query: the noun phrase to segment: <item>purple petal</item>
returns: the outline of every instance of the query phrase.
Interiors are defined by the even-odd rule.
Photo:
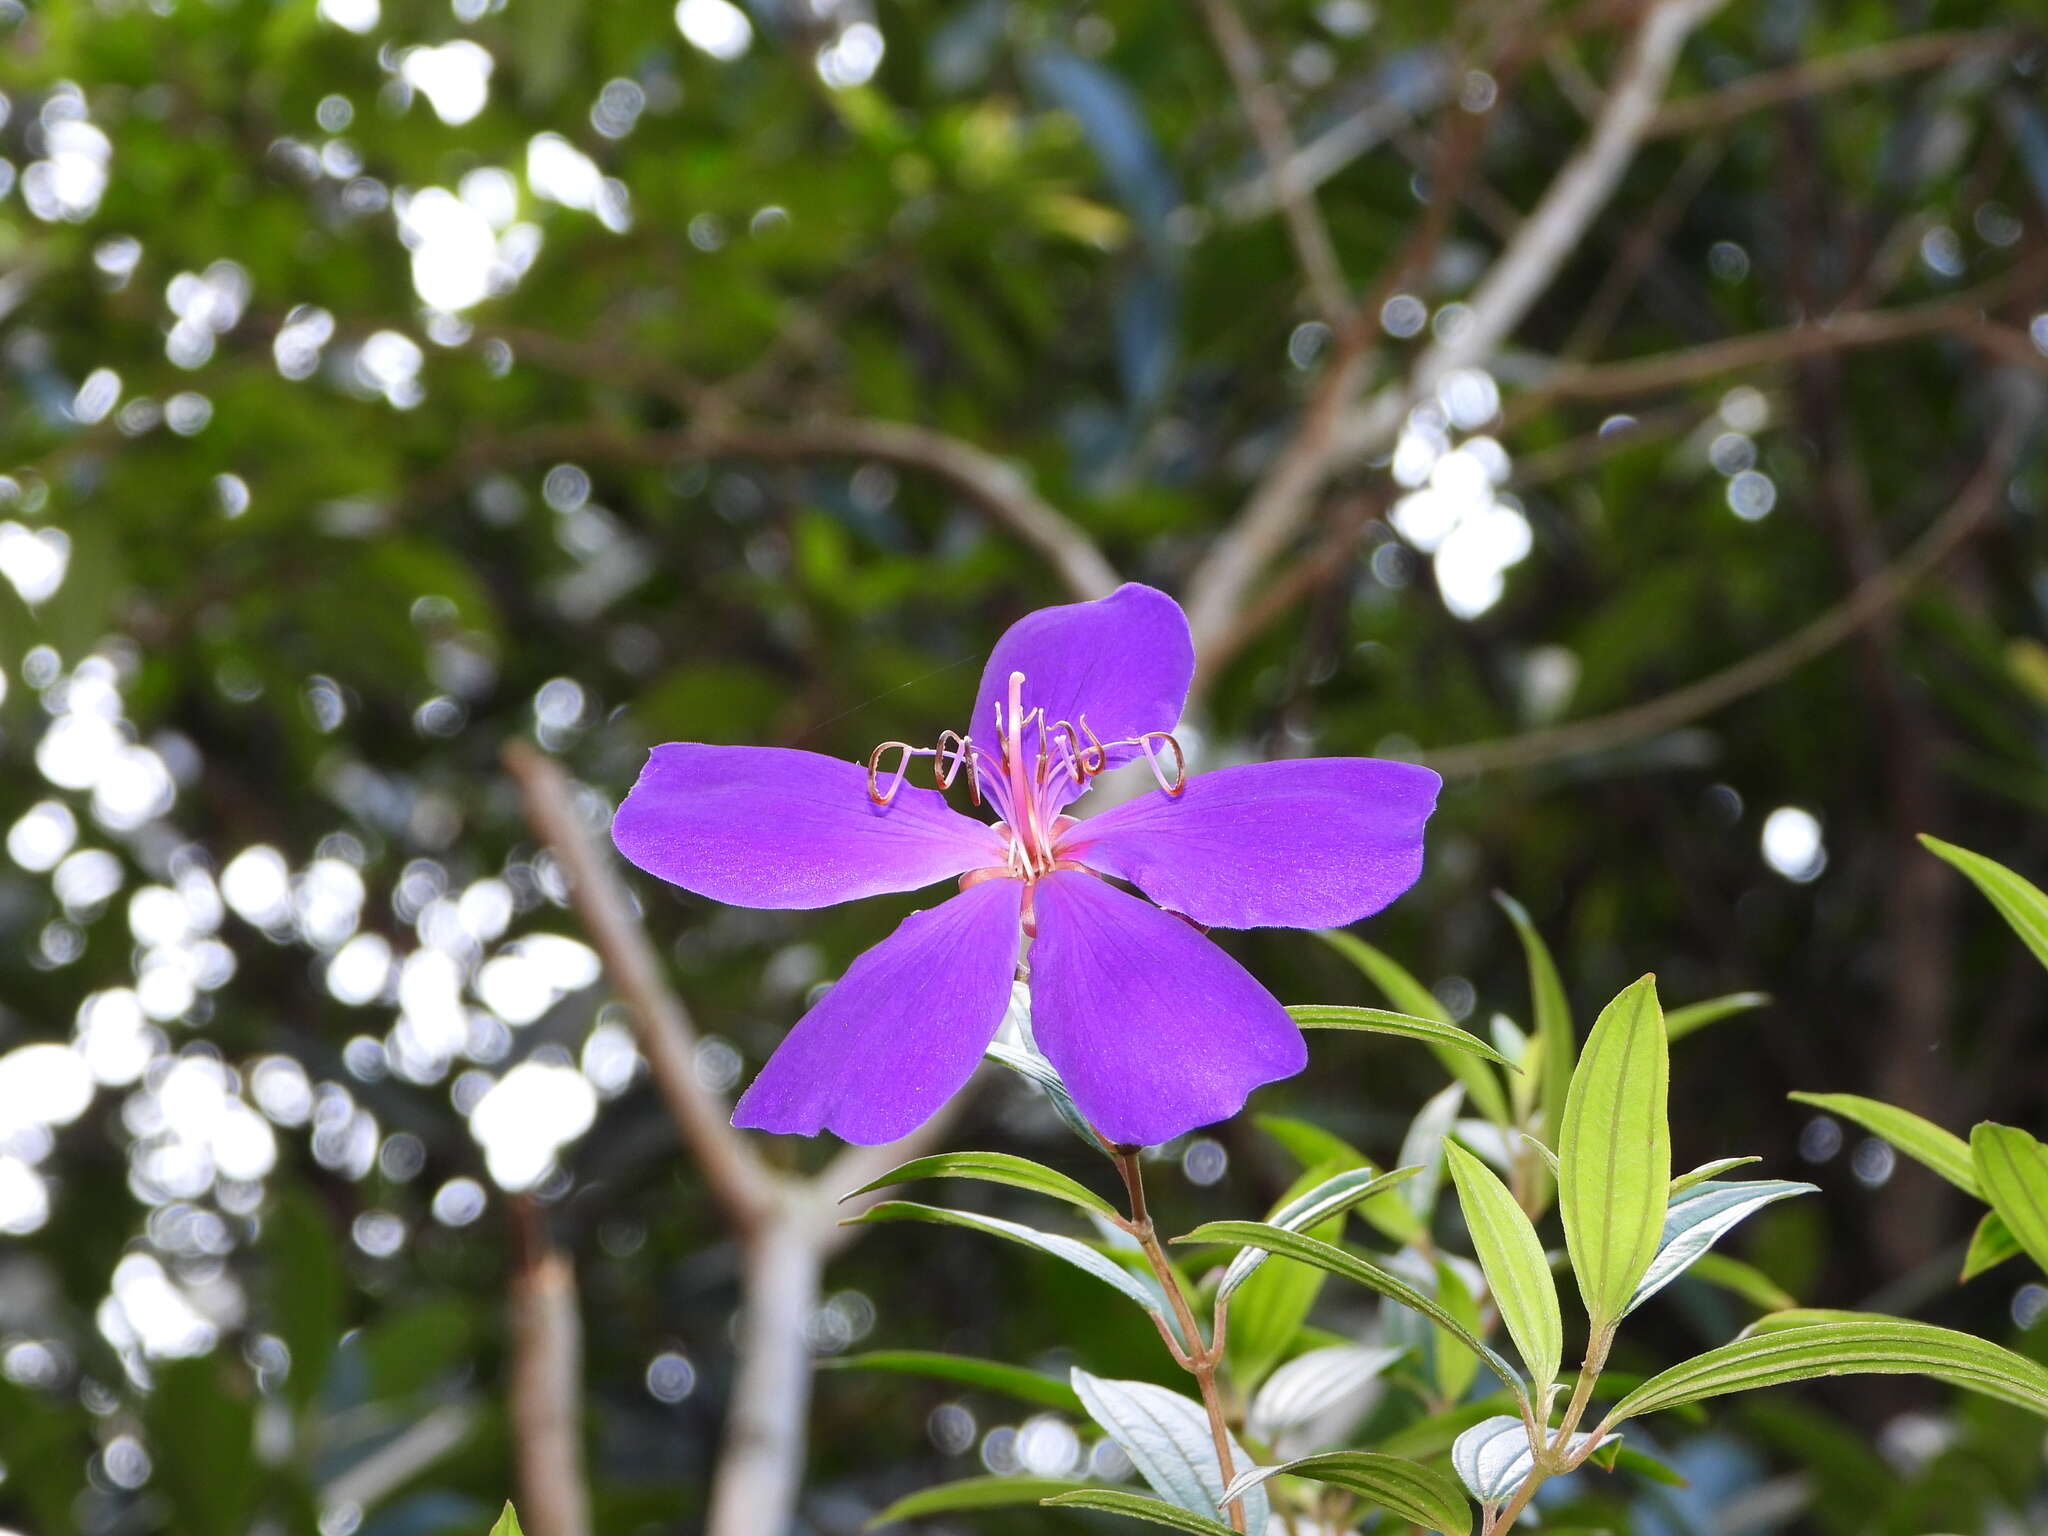
[[[613,838],[621,853],[640,869],[697,894],[728,904],[761,908],[815,908],[882,893],[914,890],[973,869],[1004,864],[1004,848],[992,827],[953,811],[938,792],[904,785],[887,808],[875,806],[868,796],[866,766],[795,750],[677,743],[657,747],[613,820]]]
[[[1184,921],[1084,873],[1061,870],[1035,882],[1036,937],[1029,952],[1033,1036],[1059,1073],[1079,1110],[1113,1143],[1153,1145],[1235,1114],[1253,1087],[1300,1072],[1307,1060],[1304,1037],[1279,1003],[1240,965]]]
[[[861,955],[785,1039],[736,1106],[732,1122],[738,1127],[811,1136],[828,1129],[848,1142],[872,1146],[894,1141],[918,1127],[967,1082],[988,1046],[1008,1006],[1019,951],[1022,884],[1011,879],[992,879],[906,919],[892,935]]]
[[[1150,587],[1129,582],[1103,599],[1037,610],[1014,623],[998,641],[985,667],[968,733],[993,748],[995,711],[1007,705],[1010,673],[1024,672],[1023,708],[1043,709],[1046,724],[1083,722],[1104,743],[1173,729],[1178,722],[1194,671],[1194,651],[1186,617],[1172,598]],[[1111,752],[1110,763],[1128,762],[1139,754],[1134,747]],[[1035,755],[1039,743],[1029,742],[1026,757]],[[1060,803],[1073,799],[1082,789],[1076,786]]]
[[[1133,883],[1158,903],[1210,927],[1340,927],[1382,909],[1412,884],[1422,869],[1424,824],[1433,810],[1440,783],[1437,773],[1415,765],[1382,760],[1333,758],[1280,761],[1227,768],[1190,777],[1178,798],[1155,789],[1076,825],[1060,840],[1059,855]]]

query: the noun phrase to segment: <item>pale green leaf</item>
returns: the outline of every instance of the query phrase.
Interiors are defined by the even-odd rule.
[[[1788,1181],[1727,1182],[1708,1180],[1687,1187],[1669,1201],[1657,1252],[1628,1305],[1631,1312],[1700,1259],[1725,1234],[1750,1215],[1772,1203],[1806,1193],[1819,1193],[1815,1185]]]
[[[848,1220],[847,1224],[913,1220],[956,1226],[998,1236],[1061,1259],[1113,1288],[1148,1310],[1165,1316],[1165,1299],[1151,1282],[1134,1275],[1101,1253],[1076,1240],[995,1217],[901,1201],[885,1201]]]
[[[1498,1176],[1479,1159],[1454,1142],[1446,1146],[1450,1170],[1473,1243],[1502,1320],[1533,1377],[1536,1399],[1555,1381],[1561,1361],[1563,1338],[1560,1306],[1549,1263],[1532,1223]]]
[[[1257,1391],[1247,1415],[1247,1428],[1255,1436],[1269,1443],[1289,1431],[1306,1424],[1348,1400],[1356,1398],[1362,1411],[1366,1392],[1381,1374],[1407,1352],[1402,1348],[1339,1344],[1314,1349],[1288,1360],[1272,1372]]]
[[[1290,1005],[1286,1010],[1301,1028],[1345,1030],[1394,1036],[1439,1045],[1466,1052],[1517,1071],[1517,1064],[1473,1033],[1453,1024],[1385,1010],[1335,1005]]]
[[[1978,1185],[2014,1240],[2041,1268],[2048,1271],[2048,1148],[2024,1130],[1985,1121],[1973,1128],[1970,1144]]]
[[[1255,1124],[1278,1142],[1305,1171],[1326,1166],[1344,1169],[1373,1167],[1371,1160],[1337,1136],[1306,1121],[1280,1115],[1255,1116]],[[1421,1224],[1397,1193],[1384,1193],[1367,1200],[1360,1211],[1361,1216],[1390,1239],[1405,1246],[1421,1231]]]
[[[927,1516],[987,1509],[1040,1504],[1057,1495],[1087,1489],[1092,1485],[1074,1480],[1020,1476],[989,1476],[962,1480],[917,1491],[893,1502],[867,1522],[868,1529]]]
[[[1471,1525],[1469,1509],[1456,1484],[1435,1471],[1399,1457],[1364,1451],[1335,1451],[1244,1472],[1230,1487],[1233,1496],[1280,1474],[1299,1477],[1344,1490],[1402,1521],[1445,1536],[1469,1536]]]
[[[1810,1379],[1855,1374],[1921,1374],[1994,1397],[2048,1417],[2048,1370],[2034,1361],[1968,1334],[1903,1319],[1798,1313],[1790,1323],[1764,1319],[1745,1336],[1656,1375],[1626,1395],[1609,1414],[1608,1424],[1725,1394]]]
[[[1432,1297],[1378,1265],[1348,1251],[1289,1230],[1264,1223],[1244,1221],[1220,1221],[1206,1224],[1176,1241],[1182,1243],[1216,1243],[1259,1248],[1302,1261],[1362,1285],[1422,1314],[1471,1349],[1511,1390],[1521,1391],[1521,1381],[1507,1361],[1472,1333]]]
[[[1568,1089],[1576,1063],[1577,1043],[1568,1000],[1551,953],[1526,910],[1514,899],[1499,891],[1494,897],[1512,921],[1525,951],[1533,1011],[1533,1028],[1538,1044],[1539,1102],[1542,1110],[1541,1137],[1555,1147]]]
[[[498,1519],[494,1524],[488,1536],[523,1536],[523,1530],[515,1510],[511,1502],[507,1500]]]
[[[1305,1231],[1393,1189],[1416,1176],[1419,1170],[1411,1165],[1382,1174],[1368,1166],[1341,1172],[1313,1183],[1306,1190],[1282,1199],[1266,1220],[1290,1231]],[[1218,1287],[1216,1300],[1223,1303],[1271,1256],[1262,1250],[1244,1249],[1230,1262]],[[1192,1241],[1191,1237],[1175,1241]]]
[[[953,1177],[1003,1184],[1051,1196],[1073,1205],[1115,1219],[1119,1214],[1114,1205],[1068,1176],[1025,1158],[997,1152],[971,1151],[932,1155],[908,1162],[840,1198],[848,1199],[888,1186],[926,1178]]]
[[[1742,1298],[1767,1311],[1795,1308],[1798,1302],[1766,1273],[1747,1263],[1721,1254],[1709,1252],[1696,1259],[1688,1272],[1693,1279],[1714,1285]]]
[[[1673,1178],[1669,1187],[1669,1197],[1674,1198],[1685,1190],[1699,1183],[1715,1178],[1736,1168],[1762,1162],[1756,1155],[1715,1160]]]
[[[1205,1517],[1222,1517],[1226,1478],[1219,1464],[1213,1433],[1204,1406],[1183,1395],[1151,1383],[1100,1378],[1077,1368],[1072,1371],[1072,1384],[1089,1416],[1121,1448],[1154,1491],[1177,1507]],[[1256,1492],[1242,1499],[1248,1531],[1264,1531],[1270,1513],[1265,1493]],[[1233,1437],[1229,1442],[1234,1472],[1255,1463]]]
[[[1794,1092],[1787,1097],[1853,1122],[1926,1166],[1974,1198],[1983,1199],[1968,1145],[1961,1138],[1909,1111],[1859,1095]]]
[[[933,1351],[895,1350],[822,1358],[818,1363],[821,1368],[836,1370],[873,1370],[945,1380],[1076,1414],[1083,1410],[1068,1381],[1008,1363]]]
[[[1441,1253],[1434,1257],[1435,1299],[1460,1327],[1460,1337],[1478,1337],[1482,1329],[1479,1302],[1473,1288],[1480,1285],[1480,1277],[1475,1274],[1469,1287],[1464,1274]],[[1479,1362],[1475,1352],[1453,1338],[1431,1335],[1429,1353],[1438,1399],[1449,1402],[1463,1400],[1477,1376]]]
[[[1668,1049],[1652,975],[1629,986],[1603,1010],[1588,1036],[1567,1097],[1560,1137],[1560,1206],[1571,1263],[1595,1331],[1623,1316],[1660,1243],[1671,1176],[1668,1119]]]
[[[2024,878],[1987,857],[1923,834],[1919,839],[1924,846],[1967,876],[1982,892],[2043,964],[2048,966],[2048,895]]]
[[[1499,1415],[1485,1420],[1462,1433],[1452,1446],[1451,1459],[1454,1471],[1473,1497],[1486,1504],[1496,1504],[1509,1499],[1534,1470],[1535,1460],[1526,1425],[1519,1416]],[[1567,1454],[1575,1457],[1598,1445],[1610,1444],[1615,1437],[1590,1431],[1573,1435],[1566,1448]]]
[[[1047,1506],[1080,1508],[1128,1516],[1197,1536],[1234,1536],[1233,1527],[1159,1500],[1120,1490],[1086,1488],[1046,1498],[1042,1502]]]
[[[1744,991],[1705,1000],[1669,1011],[1666,1015],[1667,1039],[1673,1043],[1699,1030],[1730,1016],[1766,1006],[1772,1001],[1770,994],[1752,991]]]
[[[1967,1250],[1959,1281],[1965,1282],[2023,1252],[2020,1244],[1997,1210],[1988,1210],[1975,1228]]]
[[[1328,930],[1317,935],[1352,962],[1403,1013],[1456,1027],[1433,993],[1390,957],[1346,931]],[[1432,1049],[1452,1076],[1464,1086],[1481,1112],[1498,1123],[1508,1123],[1511,1117],[1501,1081],[1489,1067],[1469,1053],[1433,1043]]]

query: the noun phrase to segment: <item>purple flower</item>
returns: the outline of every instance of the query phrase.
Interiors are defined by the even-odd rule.
[[[736,1106],[736,1126],[878,1144],[909,1134],[967,1082],[1003,1019],[1026,938],[1033,1035],[1084,1115],[1115,1144],[1153,1144],[1236,1113],[1252,1089],[1305,1066],[1305,1041],[1279,1002],[1195,926],[1324,928],[1348,924],[1383,908],[1416,880],[1440,778],[1421,766],[1369,759],[1312,759],[1245,765],[1185,778],[1173,736],[1195,667],[1191,637],[1181,608],[1161,591],[1129,583],[1106,598],[1028,614],[1000,639],[985,668],[968,733],[947,732],[932,749],[885,742],[864,766],[802,751],[677,743],[658,747],[613,822],[615,844],[639,868],[714,901],[760,908],[807,909],[959,878],[960,893],[915,915],[859,958],[792,1031]],[[1160,786],[1086,820],[1064,814],[1100,771],[1143,758]],[[1000,819],[993,825],[953,810],[941,793],[905,782],[914,761],[926,761],[942,786],[959,780]],[[1155,906],[1103,877],[1129,883]]]

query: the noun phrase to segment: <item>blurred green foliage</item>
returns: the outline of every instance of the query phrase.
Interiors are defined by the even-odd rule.
[[[987,645],[1021,611],[1066,595],[1044,562],[937,478],[863,458],[690,452],[690,433],[851,417],[920,423],[1009,462],[1129,574],[1178,591],[1291,428],[1326,348],[1279,221],[1229,212],[1258,165],[1225,76],[1193,14],[1174,4],[748,0],[750,47],[725,61],[686,40],[669,3],[569,0],[0,0],[0,675],[1,822],[53,800],[119,862],[116,889],[68,902],[33,858],[0,864],[0,1050],[73,1037],[82,1003],[201,943],[146,939],[130,897],[270,846],[301,882],[318,856],[360,869],[355,928],[416,952],[434,899],[500,880],[518,901],[510,935],[574,932],[496,760],[504,739],[536,733],[608,804],[662,739],[778,742],[852,757],[956,723]],[[1377,517],[1336,576],[1288,607],[1220,670],[1196,720],[1205,757],[1403,751],[1493,738],[1639,701],[1741,659],[1836,602],[1949,504],[2039,351],[2048,146],[2035,41],[2002,43],[1651,142],[1494,369],[1530,552],[1480,614],[1448,609],[1426,558]],[[1610,751],[1450,785],[1423,884],[1372,929],[1467,1024],[1531,1019],[1521,957],[1490,893],[1517,892],[1549,939],[1582,1014],[1649,966],[1674,1002],[1762,987],[1776,1000],[1681,1047],[1678,1162],[1752,1151],[1829,1195],[1764,1213],[1732,1246],[1805,1301],[1882,1305],[2000,1336],[2014,1297],[2010,1270],[1949,1290],[1975,1214],[1958,1194],[1783,1102],[1787,1088],[1867,1090],[1948,1123],[2048,1124],[2038,971],[1911,839],[1931,831],[2038,877],[2046,867],[2041,473],[2028,459],[1984,532],[1890,619],[1711,718]],[[452,1180],[487,1182],[460,1074],[584,1056],[604,994],[571,988],[477,1064],[412,1083],[380,1064],[395,994],[343,1003],[303,908],[265,927],[233,904],[218,929],[233,971],[155,1022],[153,1076],[104,1088],[49,1144],[8,1142],[49,1211],[0,1250],[0,1519],[34,1532],[306,1530],[398,1536],[483,1528],[509,1485],[502,1421],[505,1202],[457,1224],[432,1214]],[[546,1218],[579,1270],[597,1529],[691,1529],[731,1368],[734,1254],[642,1075],[565,1155]],[[1756,1403],[1702,1439],[1659,1530],[1702,1530],[1701,1499],[1806,1478],[1778,1529],[1916,1531],[2039,1496],[2038,1434],[2007,1409],[1883,1383]],[[1278,0],[1245,8],[1303,140],[1403,102],[1393,134],[1342,165],[1319,194],[1341,259],[1362,288],[1418,220],[1461,51],[1492,48],[1492,13]],[[883,1229],[834,1265],[820,1337],[1157,1376],[1157,1344],[1056,1266],[1004,1264],[973,1234]],[[750,1071],[826,980],[911,904],[809,914],[736,914],[642,883],[649,920],[704,1031]],[[1603,12],[1533,8],[1558,35],[1504,85],[1464,207],[1412,291],[1434,309],[1458,301],[1570,152],[1626,42]],[[286,1123],[269,1174],[166,1192],[148,1103],[173,1059],[296,1061],[370,1119],[367,1157]],[[2004,352],[1962,329],[1615,398],[1516,403],[1567,350],[1645,357],[1849,309],[1930,302],[1994,279]],[[958,1397],[986,1428],[1019,1417],[997,1399],[854,1373],[820,1381],[806,1520],[839,1532],[899,1493],[976,1467],[926,1416]],[[2002,28],[2008,8],[1962,0],[1925,10],[1857,3],[1728,8],[1686,48],[1674,95],[1899,39],[1906,27]],[[1313,1072],[1261,1098],[1384,1158],[1438,1075],[1422,1059],[1322,1034]],[[120,730],[176,778],[174,805],[94,816],[94,775],[39,753],[96,656],[114,684]],[[192,1359],[150,1358],[105,1315],[120,1263],[147,1258],[206,1305],[220,1347]],[[1371,1001],[1344,960],[1296,934],[1233,941],[1285,1001]],[[1071,1158],[1029,1097],[1001,1084],[978,1098],[960,1142]],[[486,100],[461,123],[426,97],[410,51],[460,38],[486,50]],[[1220,1131],[1236,1208],[1268,1206],[1296,1169],[1248,1120]],[[1683,1352],[1732,1332],[1727,1294],[1686,1282],[1654,1320]],[[1825,865],[1773,869],[1759,842],[1781,807],[1810,815]],[[472,211],[409,252],[395,207],[438,187]],[[426,312],[416,283],[480,282],[497,290],[456,316]],[[1872,1437],[1905,1410],[1948,1416],[1932,1442]],[[1358,462],[1334,493],[1389,497],[1388,466]],[[1768,516],[1730,511],[1741,473],[1772,489]],[[1171,1220],[1209,1196],[1162,1177]],[[1389,342],[1376,367],[1388,379],[1420,343]],[[1030,1511],[976,1529],[1065,1528]]]

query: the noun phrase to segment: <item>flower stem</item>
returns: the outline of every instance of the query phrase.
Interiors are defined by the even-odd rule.
[[[1175,1351],[1177,1360],[1194,1375],[1209,1421],[1223,1487],[1228,1487],[1237,1475],[1228,1428],[1217,1383],[1217,1368],[1222,1352],[1221,1326],[1206,1345],[1179,1279],[1161,1245],[1147,1206],[1137,1148],[1119,1148],[1112,1153],[1127,1190],[1131,1213],[1124,1226],[1136,1240],[1175,1315],[1185,1340],[1185,1351]],[[1247,1529],[1241,1500],[1233,1500],[1223,1509],[1233,1530],[1241,1533]]]

